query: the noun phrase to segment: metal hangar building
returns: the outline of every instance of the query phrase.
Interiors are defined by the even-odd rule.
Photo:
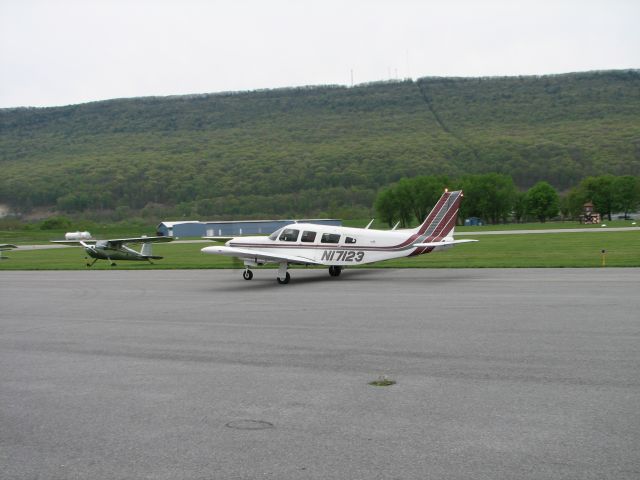
[[[267,235],[284,226],[294,223],[310,223],[326,225],[342,226],[341,220],[335,219],[286,219],[284,220],[253,220],[231,221],[211,221],[207,222],[197,221],[167,221],[160,223],[157,227],[157,235],[179,238],[190,237],[215,236]]]

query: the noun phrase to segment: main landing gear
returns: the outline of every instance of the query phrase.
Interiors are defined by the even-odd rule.
[[[247,267],[243,273],[243,278],[246,280],[251,280],[253,277],[253,272],[248,268]]]
[[[330,266],[329,268],[329,272],[330,276],[335,277],[336,277],[340,276],[342,269],[342,267],[340,266]]]

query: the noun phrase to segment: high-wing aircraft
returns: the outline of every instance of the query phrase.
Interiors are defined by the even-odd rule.
[[[86,259],[90,257],[94,259],[90,264],[87,260],[87,267],[91,266],[99,260],[108,260],[112,266],[116,265],[115,260],[140,261],[147,261],[152,264],[151,260],[162,259],[163,257],[153,255],[151,245],[153,243],[174,241],[172,237],[153,237],[141,236],[143,237],[132,238],[101,240],[54,240],[53,243],[82,246],[88,256]],[[139,252],[129,247],[128,244],[143,244]]]
[[[278,264],[277,282],[281,284],[289,283],[290,275],[287,271],[289,265],[323,265],[329,267],[329,274],[334,277],[338,277],[344,267],[370,263],[402,257],[419,255],[447,249],[456,244],[477,241],[472,239],[454,240],[453,235],[463,191],[445,191],[425,220],[421,225],[413,229],[376,230],[367,228],[352,228],[302,223],[290,224],[276,231],[269,236],[257,236],[237,237],[229,239],[224,246],[210,246],[202,249],[202,253],[232,256],[243,260],[245,267],[243,278],[249,281],[254,277],[250,267],[273,263]],[[202,237],[220,241],[222,237]]]
[[[10,250],[17,248],[17,246],[12,244],[0,244],[0,260],[8,258],[9,257],[3,256],[2,252]]]

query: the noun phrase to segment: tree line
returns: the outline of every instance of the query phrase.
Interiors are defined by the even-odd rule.
[[[625,217],[640,207],[640,177],[627,175],[623,176],[605,175],[584,178],[580,183],[561,195],[549,182],[541,180],[524,192],[517,188],[511,176],[497,173],[464,175],[456,180],[445,176],[420,176],[402,179],[379,192],[373,204],[379,218],[391,227],[399,222],[400,226],[407,227],[415,223],[421,223],[446,188],[463,190],[464,198],[460,208],[459,219],[478,217],[489,224],[532,221],[545,222],[550,219],[579,219],[586,202],[592,202],[595,210],[610,221],[614,213],[623,213]]]

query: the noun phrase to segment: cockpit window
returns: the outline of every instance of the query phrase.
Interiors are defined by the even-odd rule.
[[[278,237],[280,234],[282,230],[282,228],[281,228],[272,233],[268,238],[273,241],[275,241]]]
[[[302,242],[307,242],[309,243],[314,242],[316,237],[317,233],[313,231],[303,231],[301,239]]]
[[[298,239],[299,230],[295,229],[293,229],[285,228],[282,232],[279,237],[279,240],[282,241],[294,242]]]
[[[321,238],[321,243],[328,243],[335,244],[339,243],[340,237],[340,235],[338,234],[324,233]]]

